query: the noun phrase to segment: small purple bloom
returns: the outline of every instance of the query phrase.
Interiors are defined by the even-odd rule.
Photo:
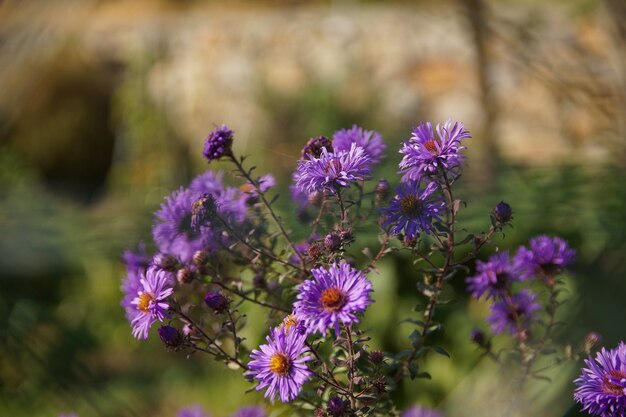
[[[205,412],[201,406],[197,405],[191,407],[182,409],[178,411],[177,416],[178,417],[209,417],[209,415]]]
[[[590,356],[585,361],[586,367],[582,369],[582,375],[573,382],[577,385],[574,394],[574,399],[583,406],[582,410],[592,415],[607,417],[622,416],[626,415],[626,345],[621,341],[618,347],[607,351],[604,347],[596,355],[595,360]]]
[[[308,335],[308,330],[303,319],[298,317],[295,313],[293,313],[286,316],[278,327],[278,329],[282,331],[287,334],[292,331],[294,331],[301,335]]]
[[[514,334],[521,330],[526,330],[534,319],[534,313],[542,307],[536,302],[536,295],[529,290],[522,290],[520,293],[509,298],[500,301],[490,307],[491,313],[486,319],[491,325],[492,332],[496,334],[504,332],[508,330],[510,334]]]
[[[459,152],[466,147],[460,145],[462,139],[471,138],[470,134],[464,127],[463,123],[459,122],[452,123],[448,121],[442,126],[436,125],[437,139],[434,134],[431,123],[423,123],[413,128],[413,134],[409,141],[404,143],[400,151],[404,156],[399,165],[403,175],[403,181],[416,180],[436,172],[441,169],[456,174],[461,165],[463,157]]]
[[[213,131],[209,133],[206,139],[203,150],[203,155],[209,162],[220,159],[222,156],[230,154],[233,140],[233,131],[229,129],[224,123],[220,128],[216,127]]]
[[[348,325],[360,322],[356,314],[364,312],[367,307],[372,301],[369,294],[372,290],[372,286],[364,273],[351,267],[348,263],[343,262],[339,264],[334,263],[327,269],[322,267],[310,270],[314,279],[305,281],[298,286],[299,292],[297,296],[298,301],[294,302],[294,309],[297,316],[303,318],[309,331],[318,331],[323,334],[330,328],[334,328],[338,335],[340,331],[340,324]]]
[[[369,176],[371,160],[362,147],[352,144],[349,151],[342,151],[334,153],[329,153],[324,147],[318,159],[311,156],[309,160],[300,160],[295,174],[296,180],[296,184],[301,191],[311,193],[317,191],[327,191],[334,194],[342,187],[349,187],[351,183],[364,180]]]
[[[523,246],[519,248],[514,260],[516,267],[520,269],[522,276],[526,279],[532,278],[542,273],[547,276],[551,276],[562,272],[565,268],[573,263],[576,257],[576,251],[570,248],[565,240],[558,237],[551,237],[543,235],[534,238],[530,240],[530,250]]]
[[[132,303],[141,287],[141,278],[149,264],[150,260],[145,249],[145,245],[139,244],[137,253],[129,250],[125,251],[122,257],[127,266],[127,271],[126,275],[122,280],[121,290],[124,294],[121,303],[122,306],[125,310],[127,319],[130,324],[136,315],[136,307]]]
[[[384,227],[391,226],[390,234],[397,235],[403,232],[408,239],[416,239],[422,230],[429,235],[433,220],[442,221],[440,215],[444,212],[445,206],[443,197],[431,197],[438,187],[436,183],[432,182],[422,189],[419,181],[409,181],[400,185],[397,189],[397,194],[389,203],[389,207],[385,208],[381,210],[384,217]]]
[[[386,147],[381,134],[372,130],[366,130],[354,124],[351,129],[344,129],[337,131],[333,134],[333,145],[335,152],[340,151],[347,151],[351,148],[352,144],[362,147],[367,155],[371,158],[371,163],[375,164],[379,163],[384,155]]]
[[[133,336],[138,339],[147,339],[149,330],[156,320],[162,321],[169,316],[167,312],[169,304],[164,300],[173,293],[171,278],[171,274],[155,267],[150,267],[140,281],[141,287],[132,303],[136,307],[137,313],[132,322],[133,332]]]
[[[289,402],[296,398],[300,392],[304,383],[308,381],[312,374],[305,363],[313,358],[302,355],[308,351],[305,342],[305,337],[296,332],[286,333],[277,328],[271,331],[271,335],[266,337],[267,343],[252,351],[250,356],[252,360],[248,364],[250,370],[246,374],[259,381],[257,390],[267,389],[265,396],[273,402],[277,394],[282,402]]]
[[[487,262],[476,261],[476,275],[466,278],[468,284],[468,289],[475,298],[479,298],[485,294],[487,299],[491,298],[496,299],[508,290],[514,281],[520,281],[520,277],[513,266],[508,251],[501,251],[490,256]]]
[[[430,409],[426,408],[416,405],[414,405],[404,411],[401,415],[401,417],[444,417],[440,412]]]
[[[248,406],[240,409],[231,417],[265,417],[268,415],[267,414],[264,408],[257,406]]]

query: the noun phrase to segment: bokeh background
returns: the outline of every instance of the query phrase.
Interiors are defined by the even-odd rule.
[[[474,232],[489,228],[488,210],[503,198],[514,207],[515,225],[497,245],[512,250],[538,233],[560,234],[579,250],[579,261],[568,279],[569,299],[561,317],[569,324],[558,333],[559,342],[577,344],[591,329],[601,334],[608,347],[626,338],[626,267],[626,4],[621,0],[292,1],[96,0],[34,1],[0,0],[0,416],[55,416],[62,411],[76,410],[81,416],[173,416],[179,407],[198,402],[218,417],[229,415],[242,404],[262,403],[262,399],[241,376],[206,358],[165,352],[158,340],[133,341],[120,305],[121,251],[149,238],[153,212],[166,194],[207,168],[201,157],[202,140],[214,124],[226,123],[236,131],[235,151],[251,155],[260,172],[273,171],[284,194],[301,145],[309,138],[356,124],[383,132],[389,147],[386,162],[378,174],[393,180],[399,156],[395,150],[420,120],[463,120],[475,137],[468,141],[469,162],[458,194],[470,203],[461,220]],[[485,361],[468,341],[469,330],[484,319],[486,306],[468,300],[461,282],[454,289],[457,304],[440,312],[448,330],[439,342],[452,353],[452,359],[430,356],[423,366],[434,378],[404,384],[397,396],[401,406],[419,402],[441,408],[447,416],[498,415],[500,371]],[[379,275],[372,274],[377,300],[365,319],[380,348],[402,350],[409,330],[397,323],[411,312],[416,275],[407,259],[397,255],[382,262]],[[536,408],[532,416],[578,416],[571,398],[578,363],[560,367],[551,384],[536,382],[528,400]],[[246,335],[256,344],[267,327],[262,323]],[[291,228],[298,227],[291,209],[282,213]]]

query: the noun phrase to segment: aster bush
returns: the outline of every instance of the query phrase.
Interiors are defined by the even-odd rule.
[[[336,416],[440,416],[440,412],[416,406],[403,411],[396,406],[394,392],[405,379],[432,377],[422,369],[430,352],[449,356],[445,347],[434,344],[435,336],[444,329],[436,314],[440,306],[449,302],[441,297],[447,284],[465,281],[472,296],[491,305],[486,321],[492,334],[504,339],[497,347],[487,331],[476,329],[469,338],[488,356],[504,366],[518,368],[517,387],[530,379],[541,379],[545,370],[576,355],[555,355],[554,331],[558,326],[557,311],[563,300],[561,276],[575,261],[575,251],[559,237],[539,236],[513,254],[497,248],[494,241],[511,224],[513,211],[504,201],[484,216],[486,231],[473,233],[458,225],[458,216],[466,203],[456,197],[456,185],[461,177],[466,142],[471,136],[462,123],[449,121],[434,128],[430,123],[420,123],[399,151],[402,156],[396,179],[376,179],[373,172],[387,148],[380,133],[355,126],[307,141],[296,163],[290,188],[296,219],[305,220],[306,238],[297,241],[275,209],[274,176],[255,177],[245,158],[236,155],[231,146],[237,135],[224,125],[209,133],[202,153],[209,162],[219,159],[232,163],[229,181],[223,172],[207,171],[167,197],[153,219],[154,254],[149,255],[144,245],[123,255],[128,271],[122,282],[123,303],[134,337],[144,339],[155,333],[169,351],[205,354],[239,372],[271,402],[288,403],[295,415]],[[416,261],[413,275],[401,278],[414,282],[417,314],[403,321],[410,324],[404,349],[395,353],[372,350],[370,338],[360,321],[376,298],[376,289],[368,277],[377,272],[377,263],[391,252],[404,252]],[[595,386],[577,390],[577,398],[593,413],[623,404],[616,400],[605,407],[583,402],[596,391],[622,389],[624,369],[614,370],[603,358],[615,354],[604,352],[577,382],[581,386],[594,381]],[[260,345],[241,336],[246,320],[243,305],[252,304],[266,312],[267,337]],[[378,234],[378,247],[364,248],[355,230],[374,229]],[[237,416],[263,416],[263,410],[242,410]]]

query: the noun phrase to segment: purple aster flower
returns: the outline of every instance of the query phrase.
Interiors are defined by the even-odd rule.
[[[335,153],[329,153],[324,147],[318,159],[311,156],[309,160],[300,160],[296,172],[296,184],[301,190],[310,193],[317,191],[327,191],[334,194],[342,187],[349,187],[352,182],[365,180],[369,176],[371,160],[362,147],[352,144],[349,151],[343,151]]]
[[[515,264],[520,270],[524,278],[528,279],[536,276],[542,273],[548,276],[552,276],[561,272],[575,261],[576,255],[576,251],[570,248],[565,240],[558,237],[551,237],[543,235],[534,238],[530,240],[530,250],[523,246],[519,248],[514,260]]]
[[[178,411],[177,416],[178,417],[209,417],[207,413],[204,411],[202,407],[198,405],[195,405],[188,408],[185,408]]]
[[[266,337],[268,343],[260,346],[258,350],[253,350],[250,356],[252,360],[248,364],[250,370],[246,374],[259,381],[257,390],[268,388],[264,396],[273,402],[277,394],[282,402],[289,402],[296,398],[301,390],[304,383],[308,381],[312,373],[307,367],[306,362],[311,360],[311,356],[303,356],[307,351],[304,337],[297,332],[290,332],[286,333],[276,327],[271,331],[271,335]]]
[[[153,237],[161,253],[173,255],[185,263],[191,261],[194,253],[199,250],[213,249],[217,249],[211,245],[206,232],[210,235],[210,229],[205,227],[193,228],[191,223],[192,217],[192,207],[196,200],[197,195],[190,190],[181,188],[166,198],[166,202],[161,205],[161,209],[155,213],[156,222],[153,228]]]
[[[278,327],[282,331],[287,334],[291,331],[294,331],[301,335],[305,335],[308,334],[308,330],[304,320],[300,318],[294,313],[293,313],[286,316]]]
[[[604,417],[626,416],[626,345],[621,341],[617,348],[608,351],[604,348],[596,354],[595,361],[591,356],[585,360],[586,367],[582,369],[582,375],[573,382],[578,386],[574,393],[574,399],[583,406],[582,410],[592,415]]]
[[[487,262],[477,261],[476,266],[477,271],[476,275],[466,278],[468,284],[468,289],[475,298],[480,298],[483,294],[487,293],[487,299],[491,298],[496,299],[503,294],[509,289],[512,282],[520,280],[520,276],[515,269],[510,258],[508,251],[501,251],[490,256]]]
[[[343,262],[339,264],[334,263],[327,269],[322,267],[310,270],[314,279],[305,281],[298,286],[299,292],[294,307],[296,315],[304,320],[309,331],[318,331],[323,334],[330,328],[334,328],[336,333],[340,333],[340,324],[348,325],[360,321],[356,315],[363,312],[372,301],[369,294],[372,290],[372,286],[364,273],[351,267],[348,263]]]
[[[157,320],[162,321],[170,316],[166,313],[170,305],[164,300],[173,293],[171,277],[171,274],[161,269],[154,267],[150,267],[140,281],[142,286],[132,304],[137,308],[137,313],[132,321],[133,332],[133,336],[138,339],[147,339],[149,331],[153,323]]]
[[[209,162],[220,159],[222,156],[230,154],[233,140],[233,131],[229,129],[224,123],[220,128],[216,127],[213,131],[209,133],[206,139],[203,150],[203,155]]]
[[[389,233],[397,235],[403,232],[408,239],[415,239],[419,236],[420,230],[430,234],[431,225],[434,220],[442,221],[440,216],[444,211],[445,205],[443,197],[430,198],[437,189],[437,184],[433,182],[428,184],[425,188],[421,189],[420,181],[409,181],[400,185],[396,190],[397,194],[389,203],[389,207],[382,209],[384,220],[383,227],[392,226]]]
[[[240,409],[231,417],[266,417],[267,415],[265,409],[261,407],[257,406],[248,406]]]
[[[123,253],[122,257],[127,266],[127,271],[126,275],[122,280],[121,289],[124,295],[121,301],[121,305],[125,310],[129,324],[133,320],[136,315],[136,307],[132,305],[132,302],[136,296],[141,287],[140,280],[150,262],[150,260],[146,252],[144,244],[139,244],[137,252],[127,250]]]
[[[376,164],[380,162],[384,154],[386,147],[381,134],[372,130],[366,130],[354,124],[351,129],[344,129],[337,131],[333,134],[333,146],[335,152],[342,151],[347,151],[351,148],[352,144],[362,147],[370,158],[372,164]]]
[[[502,333],[508,330],[510,334],[514,334],[521,329],[528,329],[529,325],[534,319],[534,312],[540,309],[540,305],[536,301],[536,295],[529,290],[523,290],[518,294],[507,298],[495,304],[490,307],[491,313],[486,319],[491,325],[492,332],[497,334]]]
[[[470,133],[464,127],[463,123],[459,122],[452,123],[448,121],[442,126],[436,125],[437,139],[434,134],[431,123],[423,123],[413,128],[413,134],[409,141],[404,143],[400,151],[404,156],[399,165],[403,175],[403,181],[416,180],[425,175],[436,173],[440,168],[456,174],[464,156],[458,153],[466,147],[460,145],[462,139],[471,138]]]
[[[419,406],[415,405],[404,411],[401,415],[401,417],[442,417],[441,413],[437,411]]]

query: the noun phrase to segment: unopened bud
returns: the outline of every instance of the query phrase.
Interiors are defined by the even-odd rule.
[[[152,264],[166,271],[171,272],[175,272],[177,269],[178,263],[175,257],[167,254],[158,253],[153,256]]]
[[[183,335],[177,329],[170,326],[161,326],[157,331],[161,340],[167,349],[177,349],[182,345],[183,341]]]
[[[512,210],[511,206],[507,203],[503,201],[499,202],[492,211],[492,222],[498,225],[503,225],[509,222],[512,218]]]
[[[219,292],[209,292],[205,295],[204,300],[208,307],[212,309],[214,313],[219,314],[224,313],[227,309],[229,304],[229,300]]]
[[[331,231],[324,239],[324,245],[327,251],[331,252],[335,252],[337,251],[341,248],[342,244],[342,240],[338,231]]]
[[[381,179],[377,184],[374,191],[377,201],[381,202],[386,200],[390,193],[390,185],[388,181],[384,179]]]
[[[185,267],[177,271],[176,277],[178,282],[181,284],[187,284],[193,281],[195,274],[190,268]]]

